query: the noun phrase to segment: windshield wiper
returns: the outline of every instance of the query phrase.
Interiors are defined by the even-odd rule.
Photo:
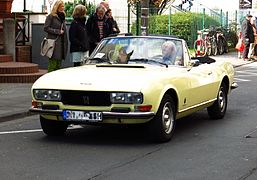
[[[101,62],[105,62],[109,64],[113,64],[107,59],[101,58],[90,58],[87,60],[94,61],[95,60],[101,63]]]
[[[141,62],[145,63],[149,63],[150,62],[151,63],[155,63],[163,65],[167,67],[168,67],[168,63],[167,65],[166,63],[155,60],[143,58],[139,59],[130,59],[129,61]]]

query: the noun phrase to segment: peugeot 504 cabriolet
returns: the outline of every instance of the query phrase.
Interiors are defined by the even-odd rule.
[[[42,128],[45,134],[51,136],[64,134],[70,124],[90,124],[94,125],[115,124],[145,124],[150,136],[159,141],[164,142],[170,140],[174,132],[176,121],[195,112],[206,108],[211,119],[219,119],[223,118],[226,112],[228,101],[228,94],[237,86],[233,79],[234,77],[234,70],[232,65],[227,62],[217,62],[210,58],[190,58],[189,52],[186,42],[182,39],[166,36],[119,36],[115,37],[109,37],[102,40],[91,55],[87,58],[82,66],[66,68],[45,74],[34,83],[31,90],[32,96],[32,106],[29,111],[39,114]]]

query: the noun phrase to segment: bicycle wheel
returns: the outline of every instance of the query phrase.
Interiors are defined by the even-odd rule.
[[[211,44],[212,54],[212,55],[216,56],[218,53],[218,49],[216,39],[213,39]]]
[[[194,47],[196,54],[196,55],[205,56],[206,54],[206,45],[203,39],[199,40],[196,40],[194,43]],[[200,52],[199,53],[201,54],[198,54],[198,52],[199,50]],[[199,45],[198,42],[198,41],[200,41]]]
[[[207,55],[210,56],[212,54],[212,50],[211,41],[208,39],[206,39],[205,42],[206,45],[206,49],[205,50]]]
[[[224,53],[224,47],[222,38],[219,36],[218,39],[217,43],[218,51],[220,55]]]
[[[228,45],[226,39],[224,37],[223,41],[224,49],[224,53],[228,53],[229,49],[228,50]]]

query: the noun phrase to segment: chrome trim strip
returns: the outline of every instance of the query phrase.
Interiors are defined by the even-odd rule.
[[[127,113],[113,112],[102,112],[103,114],[103,118],[133,118],[131,119],[141,118],[145,119],[154,117],[155,113],[153,112],[131,112]],[[62,116],[62,114],[63,110],[50,110],[46,109],[36,108],[31,107],[29,110],[30,112],[40,114],[47,115]]]
[[[206,104],[211,103],[215,101],[216,101],[217,98],[204,102],[201,103],[187,108],[179,111],[179,113],[187,111],[191,109],[192,109],[202,106]]]
[[[154,117],[155,113],[153,112],[131,112],[127,113],[111,112],[103,112],[103,117],[106,118],[150,118]]]
[[[47,109],[35,108],[31,107],[29,110],[30,112],[40,114],[49,115],[53,115],[57,116],[60,115],[61,117],[62,113],[62,110],[51,110]]]

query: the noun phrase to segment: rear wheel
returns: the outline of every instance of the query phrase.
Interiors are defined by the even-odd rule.
[[[165,95],[162,100],[160,106],[156,115],[154,119],[150,121],[149,126],[150,133],[154,140],[161,142],[165,142],[170,140],[174,132],[175,126],[175,105],[173,100],[171,96],[169,95]]]
[[[50,136],[58,136],[62,135],[66,132],[68,125],[68,123],[64,122],[57,121],[55,120],[50,120],[46,119],[41,116],[40,115],[40,120],[41,126],[43,130],[44,133]]]
[[[222,83],[219,90],[217,98],[213,105],[207,108],[208,113],[211,119],[222,119],[225,115],[227,107],[227,89],[225,83]]]

